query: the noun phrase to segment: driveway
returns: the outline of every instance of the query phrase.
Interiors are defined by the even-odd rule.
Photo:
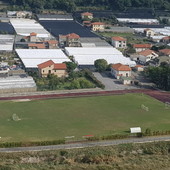
[[[137,89],[137,87],[130,85],[124,85],[119,82],[120,81],[116,79],[112,76],[111,76],[109,72],[102,73],[94,72],[93,72],[94,76],[105,85],[105,90],[118,90],[133,89]]]

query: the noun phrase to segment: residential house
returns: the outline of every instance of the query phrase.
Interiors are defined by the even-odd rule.
[[[96,22],[92,23],[92,30],[95,31],[104,31],[105,27],[105,24],[101,22]]]
[[[91,21],[83,21],[83,26],[90,27],[91,27]]]
[[[146,49],[150,49],[152,46],[152,44],[134,44],[133,47],[136,51],[136,52],[140,52],[146,50]]]
[[[59,42],[61,47],[67,46],[68,47],[81,47],[80,36],[74,33],[70,33],[72,34],[63,35],[59,35]]]
[[[47,77],[50,73],[51,74],[55,75],[59,77],[64,77],[68,75],[66,69],[67,71],[67,67],[65,63],[55,63],[51,60],[49,60],[47,61],[42,63],[38,65],[39,75],[43,77]]]
[[[161,49],[163,50],[159,50],[159,54],[162,56],[169,56],[170,58],[170,49]]]
[[[120,79],[122,77],[131,77],[131,68],[129,66],[118,63],[119,64],[113,64],[111,68],[111,73],[116,79]]]
[[[46,43],[44,44],[47,44],[47,48],[50,49],[54,49],[58,48],[58,41],[56,40],[49,40],[44,42]]]
[[[139,54],[139,58],[138,59],[140,63],[144,64],[149,61],[158,57],[160,56],[152,50],[147,49],[147,50],[142,51],[137,54]]]
[[[150,37],[155,35],[155,32],[151,29],[148,28],[144,30],[144,33],[146,37]]]
[[[88,12],[83,12],[85,13],[81,13],[81,18],[84,19],[88,19],[92,20],[93,18],[93,14]]]
[[[170,42],[170,36],[165,36],[167,37],[163,37],[161,41],[162,42],[166,44],[169,44]]]
[[[136,65],[134,68],[135,71],[140,71],[138,72],[143,71],[144,71],[144,66],[142,65]]]
[[[43,43],[29,43],[28,46],[29,49],[46,49],[45,44]]]
[[[116,48],[126,48],[127,46],[127,39],[126,39],[122,37],[112,37],[111,42],[112,40],[112,45]]]
[[[80,47],[81,45],[80,40],[80,36],[74,33],[70,33],[72,34],[68,34],[66,37],[66,46],[71,47]]]

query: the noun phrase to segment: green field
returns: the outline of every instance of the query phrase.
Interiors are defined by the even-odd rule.
[[[75,136],[76,139],[80,139],[84,135],[108,135],[118,133],[124,133],[129,130],[130,127],[140,126],[144,131],[147,127],[153,130],[170,130],[170,110],[166,110],[163,103],[145,95],[139,94],[127,94],[125,95],[104,96],[96,97],[68,98],[66,99],[37,100],[24,102],[4,101],[0,101],[0,141],[31,141],[63,139],[66,136]],[[12,115],[16,113],[21,120],[17,121],[12,120]],[[141,109],[141,103],[150,108],[148,112]]]

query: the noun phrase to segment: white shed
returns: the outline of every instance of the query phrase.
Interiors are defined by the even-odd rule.
[[[130,133],[141,133],[142,132],[140,127],[134,127],[130,128]]]

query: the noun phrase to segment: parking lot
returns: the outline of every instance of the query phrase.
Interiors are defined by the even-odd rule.
[[[105,85],[105,90],[118,90],[133,89],[137,89],[138,87],[131,85],[124,85],[119,82],[120,81],[116,79],[112,76],[111,75],[111,74],[107,72],[103,73],[93,72],[94,76]]]

